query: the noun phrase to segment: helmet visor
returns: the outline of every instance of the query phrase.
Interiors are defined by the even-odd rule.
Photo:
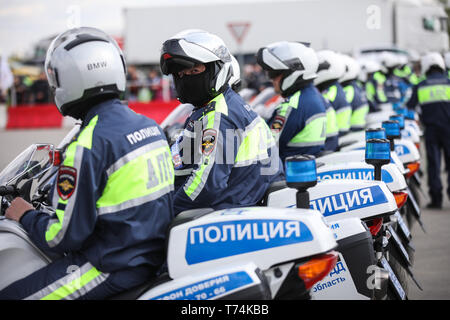
[[[175,74],[184,69],[193,67],[201,62],[197,60],[186,56],[186,54],[179,44],[178,39],[171,39],[164,42],[161,52],[160,65],[162,73],[166,75]]]

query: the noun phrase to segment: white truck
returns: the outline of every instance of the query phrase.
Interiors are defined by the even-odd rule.
[[[436,0],[283,0],[279,1],[257,0],[230,0],[222,3],[155,6],[139,8],[128,8],[124,10],[124,48],[128,63],[137,64],[157,64],[162,43],[177,32],[187,29],[202,29],[216,34],[224,40],[233,54],[255,54],[258,49],[272,42],[283,40],[309,42],[315,50],[330,49],[351,54],[357,48],[371,46],[393,46],[422,53],[426,50],[447,51],[449,46],[447,30],[447,15],[442,5]]]

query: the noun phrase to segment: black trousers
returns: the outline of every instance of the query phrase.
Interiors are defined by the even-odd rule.
[[[446,127],[430,126],[425,126],[425,143],[427,155],[427,168],[428,178],[429,194],[433,202],[438,203],[442,203],[442,199],[443,187],[440,176],[441,170],[441,163],[442,155],[444,156],[445,166],[447,173],[447,193],[450,198],[450,177],[449,173],[450,165],[450,123]]]
[[[99,271],[82,256],[78,254],[70,254],[58,260],[57,260],[38,270],[26,277],[11,284],[0,292],[0,300],[62,300],[83,299],[94,300],[105,299],[111,296],[122,292],[148,281],[151,277],[153,272],[149,268],[144,266],[120,270],[112,273],[104,273]]]

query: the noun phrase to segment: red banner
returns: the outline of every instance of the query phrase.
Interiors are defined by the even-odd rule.
[[[40,105],[19,105],[15,107],[8,107],[8,118],[7,122],[6,129],[49,128],[60,128],[62,125],[62,121],[63,117],[59,112],[55,105],[49,104],[44,104]]]
[[[21,129],[44,128],[62,128],[63,118],[54,104],[41,104],[39,105],[20,105],[8,108],[8,118],[6,126],[6,129]],[[154,101],[146,103],[138,102],[129,102],[129,107],[137,113],[144,115],[155,120],[159,125],[173,109],[181,103],[177,100],[173,100],[168,102],[160,101]]]

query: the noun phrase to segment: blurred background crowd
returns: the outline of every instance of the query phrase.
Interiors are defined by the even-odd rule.
[[[0,27],[2,31],[0,41],[0,104],[10,107],[18,107],[54,103],[46,81],[43,65],[47,49],[51,41],[61,28],[85,25],[91,25],[105,30],[114,37],[124,52],[128,66],[126,100],[133,102],[171,101],[177,98],[171,79],[160,72],[158,54],[163,41],[181,30],[189,28],[202,28],[221,37],[240,63],[242,88],[247,88],[256,94],[272,84],[256,63],[255,54],[259,48],[272,42],[281,40],[308,41],[314,50],[329,49],[352,56],[360,62],[363,70],[368,59],[385,50],[399,53],[400,58],[399,67],[407,67],[408,72],[420,77],[419,57],[429,51],[438,51],[443,55],[449,50],[448,17],[450,10],[450,0],[334,0],[292,1],[246,0],[241,2],[217,0],[177,0],[170,4],[162,4],[156,0],[128,1],[102,7],[102,1],[80,2],[70,5],[64,1],[53,2],[54,6],[23,0],[21,5],[11,2],[0,5]],[[26,54],[13,54],[4,51],[11,49],[9,43],[25,41],[14,35],[23,29],[22,25],[26,25],[35,40],[32,46],[28,48]],[[55,13],[55,19],[46,25],[41,24],[34,31],[31,23],[40,9],[49,17]],[[168,13],[176,23],[166,24]],[[123,18],[111,20],[113,12]],[[105,14],[98,15],[99,8],[104,8]],[[380,58],[374,57],[376,62],[381,63]]]
[[[12,63],[15,68],[5,64],[3,73],[10,72],[9,80],[4,84],[4,88],[0,93],[0,102],[13,107],[22,107],[26,106],[53,103],[53,97],[47,82],[46,76],[42,65],[21,65],[16,61]],[[158,66],[146,67],[141,67],[133,65],[128,65],[127,72],[127,90],[125,99],[132,102],[168,101],[176,98],[176,92],[171,77],[163,76]],[[243,82],[247,88],[252,89],[258,92],[271,85],[270,81],[265,75],[260,66],[255,63],[247,63],[242,69],[241,75]]]

